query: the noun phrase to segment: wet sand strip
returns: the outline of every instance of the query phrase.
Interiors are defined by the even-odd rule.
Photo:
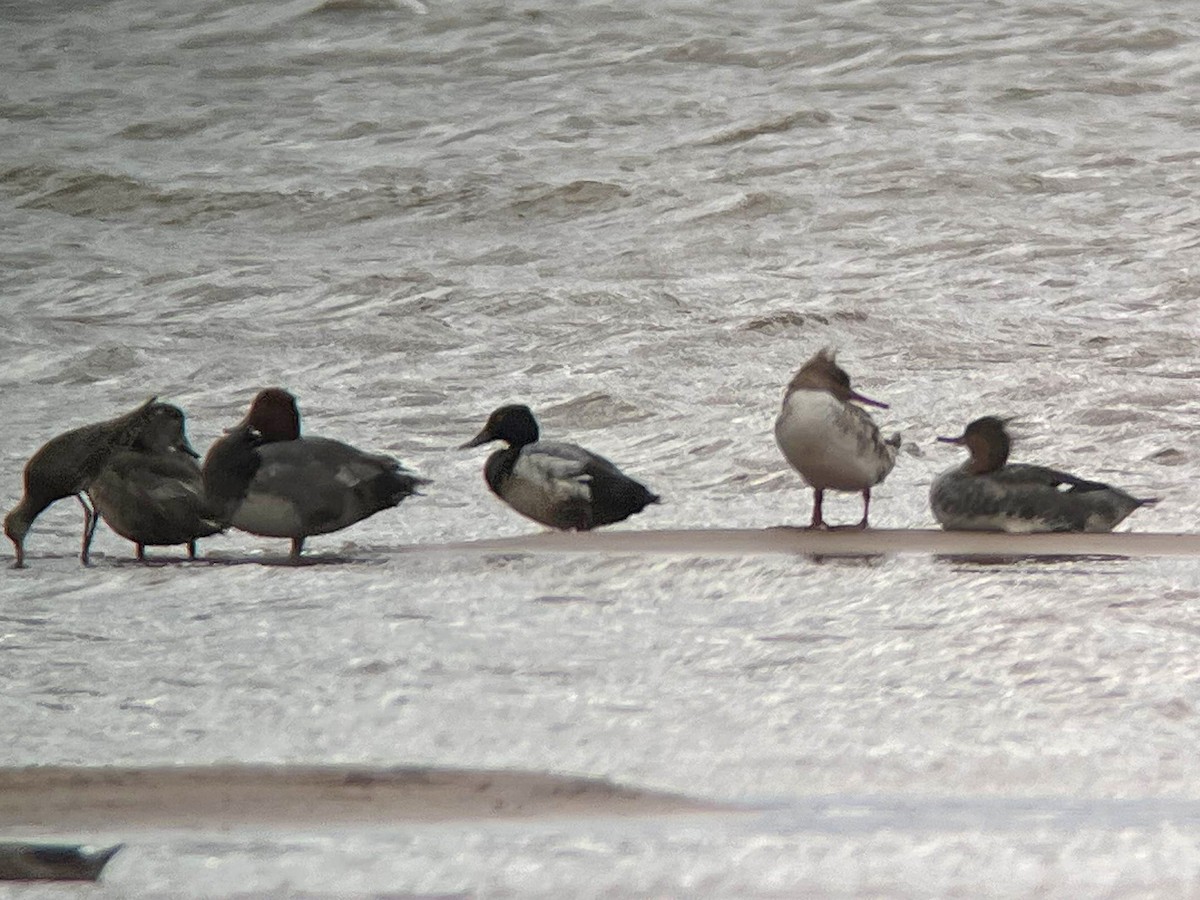
[[[255,825],[295,826],[430,823],[458,820],[509,820],[551,818],[627,817],[734,811],[729,807],[676,795],[621,787],[608,781],[531,772],[413,768],[375,769],[370,768],[218,765],[212,766],[132,768],[88,767],[36,767],[0,769],[0,829],[111,830],[130,827],[207,829]]]
[[[790,554],[812,556],[865,556],[911,554],[989,558],[1050,557],[1133,557],[1200,556],[1200,534],[1127,532],[1092,534],[1070,533],[1021,534],[911,529],[887,529],[812,531],[798,528],[782,527],[763,529],[612,530],[583,533],[545,532],[516,537],[440,544],[410,545],[400,552],[533,552],[716,555]]]

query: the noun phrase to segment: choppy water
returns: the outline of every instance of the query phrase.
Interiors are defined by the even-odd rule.
[[[0,331],[0,505],[15,503],[24,459],[51,434],[129,408],[153,392],[186,408],[200,448],[236,419],[259,386],[283,383],[299,396],[309,430],[394,453],[436,482],[427,496],[311,546],[360,563],[308,567],[123,565],[129,546],[105,534],[94,570],[75,565],[79,510],[66,502],[43,517],[29,541],[32,569],[0,577],[5,764],[254,760],[493,766],[592,774],[709,797],[772,802],[781,811],[750,823],[428,828],[260,843],[146,839],[113,864],[109,896],[189,890],[200,896],[367,894],[844,896],[1180,894],[1200,878],[1199,565],[1193,559],[976,565],[910,557],[867,563],[772,559],[399,555],[396,546],[530,531],[483,489],[480,454],[452,452],[500,402],[531,402],[551,437],[577,440],[615,459],[667,498],[626,527],[763,526],[807,520],[809,499],[774,447],[770,428],[784,382],[817,346],[836,345],[860,389],[893,405],[880,419],[910,442],[871,510],[877,526],[928,527],[927,484],[954,456],[930,441],[987,412],[1021,416],[1021,455],[1164,499],[1129,523],[1139,530],[1192,530],[1199,503],[1194,435],[1197,315],[1198,33],[1184,4],[1111,2],[534,3],[313,0],[0,5],[0,286],[6,326]],[[283,553],[282,543],[234,535],[204,545],[227,558]],[[832,518],[856,518],[855,499],[830,502]]]

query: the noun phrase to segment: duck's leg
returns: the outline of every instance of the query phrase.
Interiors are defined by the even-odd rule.
[[[304,536],[292,538],[290,557],[293,562],[297,562],[300,560],[304,542]]]
[[[870,488],[867,488],[862,491],[864,506],[862,519],[853,528],[860,530],[865,530],[868,526],[868,520],[870,500]]]
[[[870,489],[866,489],[862,491],[864,503],[863,515],[860,521],[854,524],[847,525],[827,526],[830,530],[865,530],[868,526],[868,518],[870,498]]]
[[[197,549],[195,539],[187,542],[188,559],[195,560],[197,557]]]
[[[822,529],[826,527],[823,517],[823,489],[818,489],[814,488],[814,494],[812,518],[808,529],[813,530]]]
[[[136,559],[141,562],[145,562],[145,545],[141,543],[136,543]]]
[[[90,548],[98,522],[98,516],[95,511],[86,500],[83,492],[76,495],[84,512],[84,528],[80,558],[82,565],[86,566],[90,564]]]

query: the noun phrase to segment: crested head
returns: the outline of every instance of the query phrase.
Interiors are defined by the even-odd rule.
[[[939,441],[966,447],[971,456],[967,464],[968,471],[977,474],[985,474],[997,470],[1005,465],[1011,448],[1011,441],[1005,426],[1009,420],[994,416],[985,416],[972,421],[967,426],[962,435],[955,437],[938,437]]]
[[[295,397],[288,391],[275,387],[261,390],[253,401],[243,423],[259,432],[265,442],[293,440],[300,437],[300,417]]]
[[[499,408],[492,412],[483,428],[476,437],[462,445],[460,449],[478,446],[496,440],[503,440],[513,447],[518,447],[537,442],[539,435],[538,425],[530,407],[520,404],[511,404]]]
[[[786,394],[789,395],[798,390],[825,391],[843,403],[853,401],[881,408],[888,408],[887,404],[871,399],[852,390],[849,374],[836,363],[836,352],[824,347],[804,364],[789,383]]]

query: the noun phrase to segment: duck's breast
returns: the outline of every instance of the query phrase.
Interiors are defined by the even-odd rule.
[[[786,398],[775,424],[776,440],[784,456],[813,488],[855,491],[866,489],[882,481],[894,465],[896,449],[882,440],[878,429],[868,414],[852,404],[843,403],[824,391],[796,390]]]

